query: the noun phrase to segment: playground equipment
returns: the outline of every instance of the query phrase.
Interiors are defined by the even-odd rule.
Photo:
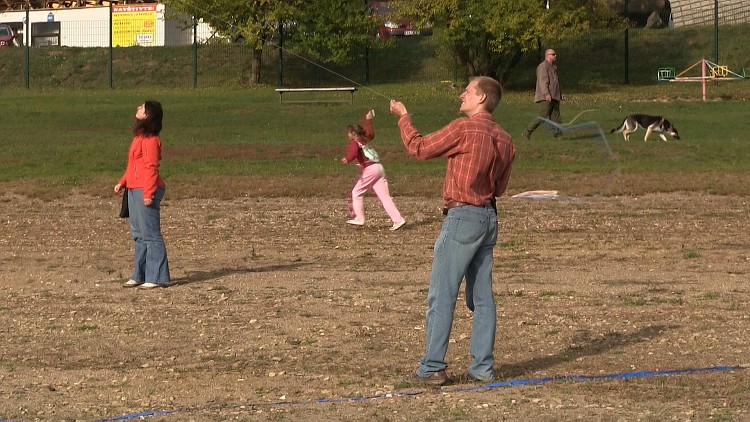
[[[743,69],[741,74],[729,70],[727,66],[717,65],[704,58],[678,74],[675,74],[675,68],[669,67],[658,68],[657,78],[659,82],[702,82],[702,101],[706,101],[706,85],[708,81],[735,81],[750,78],[750,69]],[[687,73],[699,66],[701,70],[700,76],[686,76]]]

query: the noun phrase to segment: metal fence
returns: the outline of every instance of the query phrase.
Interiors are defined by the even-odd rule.
[[[186,45],[136,46],[114,47],[111,21],[67,22],[69,44],[57,46],[50,42],[39,46],[28,46],[30,38],[26,35],[23,47],[0,50],[0,86],[37,88],[52,87],[88,88],[175,87],[236,87],[249,85],[251,52],[247,45],[223,39],[206,27],[182,28],[190,36]],[[642,29],[590,31],[575,39],[553,46],[560,54],[559,64],[562,70],[574,68],[576,72],[560,71],[565,86],[589,84],[656,83],[658,69],[667,66],[682,70],[705,57],[740,73],[745,69],[750,70],[750,49],[745,40],[750,23],[720,24],[720,20],[696,20],[702,24],[682,25],[664,29]],[[411,36],[396,39],[361,52],[350,65],[341,66],[319,63],[288,50],[281,50],[271,41],[263,51],[260,79],[262,84],[296,87],[426,81],[463,80],[465,76],[456,64],[440,57],[437,36]],[[533,69],[540,60],[540,51],[527,54],[505,84],[510,88],[528,88],[534,85]],[[706,0],[701,3],[718,4],[715,15],[727,23],[729,15],[750,16],[750,2],[730,2],[724,10],[716,0]],[[76,47],[77,44],[100,45],[95,47]],[[685,10],[681,18],[687,23]],[[105,45],[97,44],[102,39],[106,40]],[[699,13],[705,15],[705,7]]]

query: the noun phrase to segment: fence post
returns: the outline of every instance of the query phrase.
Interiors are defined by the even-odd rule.
[[[714,3],[714,59],[715,57],[714,63],[719,64],[719,43],[718,39],[719,33],[719,7],[718,0],[715,0]]]
[[[624,83],[625,85],[629,84],[629,28],[626,28],[624,34]]]
[[[110,4],[109,9],[109,70],[108,68],[109,76],[109,90],[113,89],[113,8],[114,8],[113,4]]]
[[[193,23],[194,21],[193,28],[193,89],[197,89],[198,77],[198,51],[197,30],[198,22],[196,18],[197,17],[193,17]]]
[[[627,85],[629,84],[629,24],[625,29],[624,34],[624,84]],[[626,20],[628,19],[629,7],[629,1],[625,0],[625,14]]]
[[[365,46],[365,85],[369,85],[370,79],[370,64],[369,59],[370,51],[369,46]]]
[[[370,77],[369,50],[369,45],[365,45],[365,84],[369,86]],[[366,8],[370,5],[368,5],[368,0],[364,0],[364,4]]]
[[[24,30],[25,43],[24,68],[24,84],[26,89],[30,89],[30,24],[30,8],[29,4],[26,4],[26,11],[25,22],[26,26]]]
[[[278,23],[279,43],[278,47],[279,53],[279,66],[278,73],[279,71],[278,82],[278,86],[283,88],[284,80],[284,74],[283,51],[283,42],[284,36],[283,25],[283,21],[279,20]]]

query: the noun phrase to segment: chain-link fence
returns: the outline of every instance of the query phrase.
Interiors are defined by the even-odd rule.
[[[113,8],[105,8],[108,12],[104,19],[79,20],[50,18],[52,11],[37,11],[41,17],[10,21],[20,33],[20,47],[0,50],[0,86],[17,87],[126,88],[144,86],[180,87],[233,87],[249,85],[252,53],[247,44],[222,38],[205,25],[192,27],[182,22],[169,24],[151,10],[141,11],[139,15],[117,16]],[[694,9],[695,16],[688,14],[685,2],[672,27],[662,29],[594,30],[560,44],[540,47],[553,47],[558,51],[562,82],[568,87],[595,84],[644,84],[656,82],[658,68],[686,69],[705,57],[741,74],[750,73],[750,48],[745,41],[750,19],[750,2],[727,1],[725,7],[713,0],[691,2],[706,7]],[[439,35],[402,37],[376,45],[358,54],[350,64],[341,66],[317,62],[287,49],[281,49],[270,39],[262,53],[260,80],[261,84],[306,87],[420,81],[459,81],[465,78],[462,68],[439,54]],[[534,85],[534,68],[541,58],[541,52],[533,51],[526,55],[504,84],[511,88],[528,88]],[[718,19],[707,21],[697,17],[706,15],[706,10],[713,10]],[[0,22],[7,22],[7,14],[0,13]]]

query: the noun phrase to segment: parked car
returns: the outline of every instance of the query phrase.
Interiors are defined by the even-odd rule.
[[[404,35],[406,36],[417,35],[431,36],[433,33],[432,27],[428,24],[424,25],[420,27],[413,22],[405,19],[404,28]]]
[[[417,35],[432,35],[433,33],[431,26],[427,25],[419,27],[411,20],[407,18],[403,18],[395,19],[389,7],[385,4],[381,2],[373,2],[371,5],[374,14],[383,20],[378,32],[377,36],[382,39],[388,39],[392,37],[410,36]]]
[[[405,29],[403,25],[399,21],[399,23],[387,20],[379,27],[378,37],[382,39],[388,39],[395,36],[405,36]]]
[[[434,34],[430,25],[419,27],[413,22],[405,18],[396,20],[396,22],[388,20],[381,25],[378,35],[380,39],[387,39],[393,37],[421,35],[428,36]]]
[[[19,46],[17,36],[15,32],[10,25],[6,24],[0,24],[0,48],[6,48],[15,47]]]

